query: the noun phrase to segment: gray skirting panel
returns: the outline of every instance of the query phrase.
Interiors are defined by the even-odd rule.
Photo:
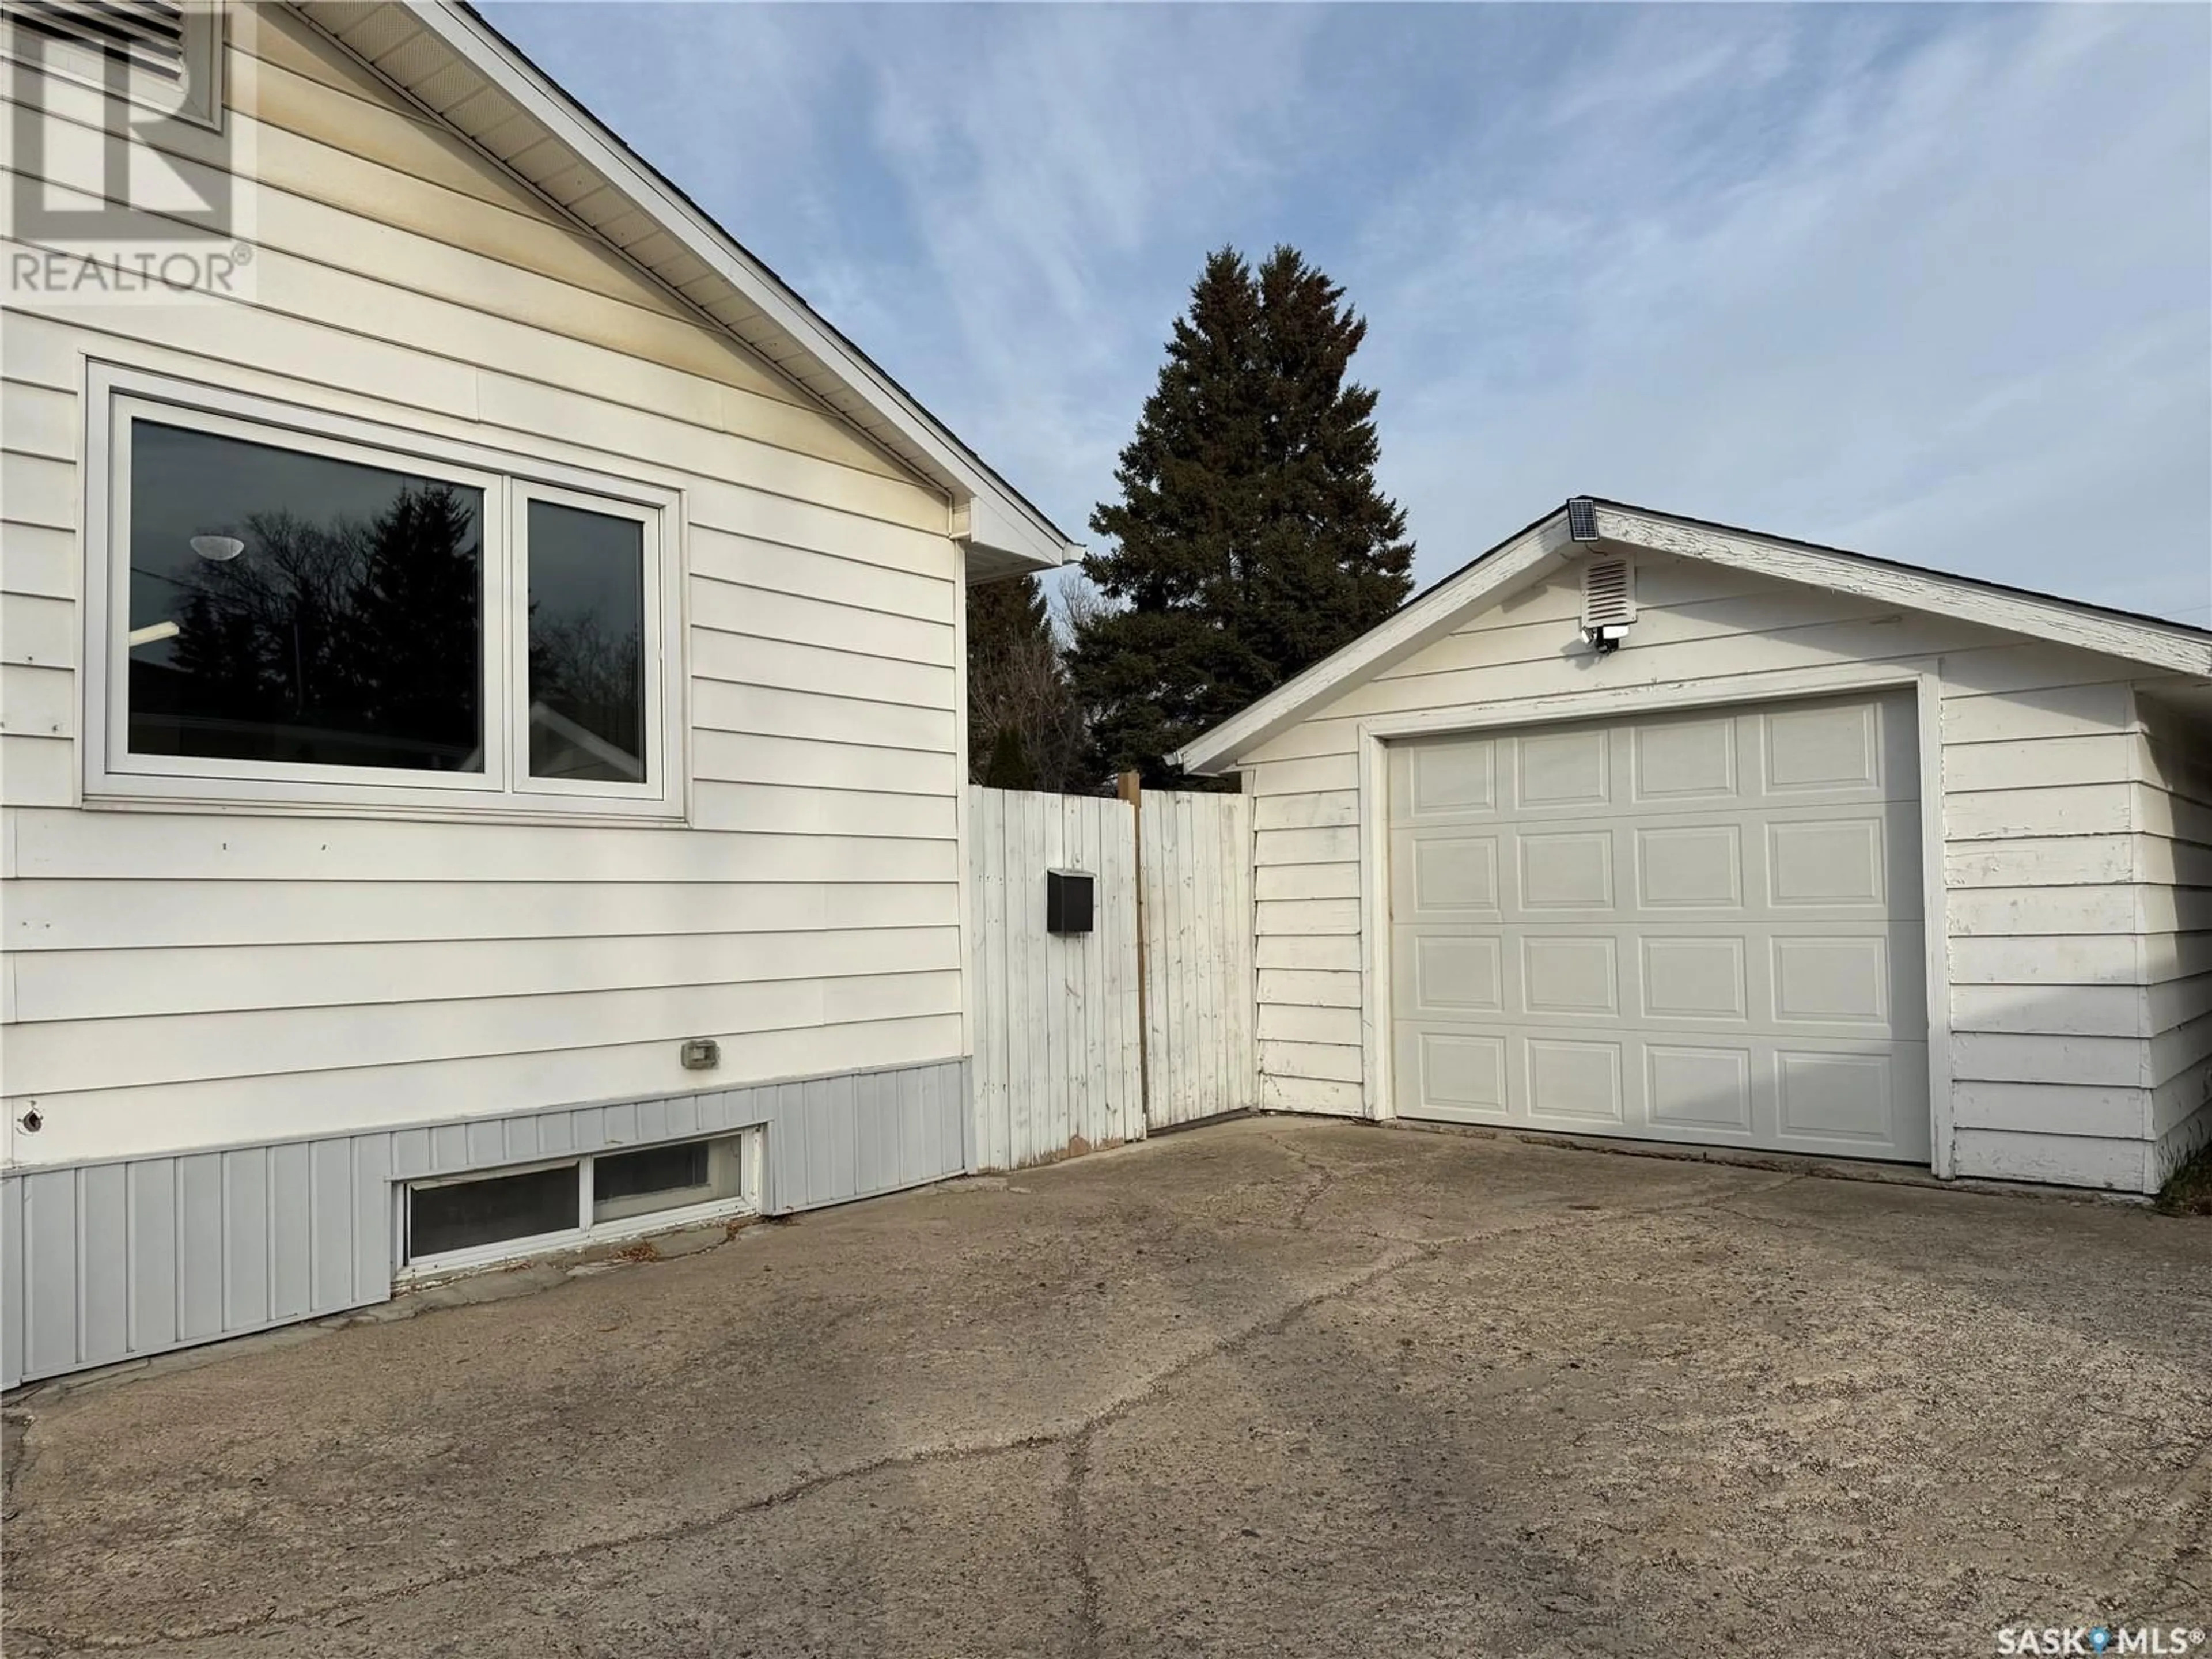
[[[927,1183],[971,1168],[967,1060],[952,1061],[355,1134],[9,1172],[0,1178],[0,1388],[386,1301],[392,1289],[395,1182],[758,1127],[765,1129],[764,1212],[775,1215]]]

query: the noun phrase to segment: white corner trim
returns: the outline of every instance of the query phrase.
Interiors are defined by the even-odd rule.
[[[1926,949],[1927,1042],[1933,1174],[1948,1179],[1954,1172],[1950,991],[1942,815],[1940,659],[1925,657],[1747,674],[1718,683],[1695,680],[1605,688],[1414,714],[1376,717],[1358,724],[1362,1000],[1363,1101],[1366,1116],[1386,1120],[1395,1116],[1391,1077],[1388,741],[1395,738],[1789,699],[1851,690],[1911,688],[1915,691],[1919,781],[1923,937]]]
[[[1631,507],[1600,505],[1596,516],[1601,539],[1698,560],[1767,577],[1884,601],[1985,627],[2050,641],[2144,665],[2196,675],[2212,675],[2212,639],[2187,625],[2132,619],[2056,597],[2002,589],[1938,572],[1893,565],[1844,551],[1820,549],[1753,533],[1693,524]]]
[[[976,877],[971,857],[977,847],[972,817],[969,742],[970,676],[963,672],[955,675],[954,789],[958,912],[957,931],[960,991],[961,1056],[972,1065],[975,1055],[975,886]],[[967,629],[969,580],[964,558],[954,560],[954,654],[956,664],[969,662]],[[963,1167],[973,1170],[978,1110],[973,1091],[963,1116]]]
[[[1359,905],[1363,963],[1361,1014],[1363,1105],[1365,1117],[1380,1121],[1396,1118],[1391,1073],[1393,1055],[1391,1008],[1392,920],[1389,892],[1389,799],[1387,746],[1378,735],[1362,726],[1357,738],[1359,801]]]
[[[1955,1115],[1953,1088],[1952,981],[1949,959],[1946,842],[1943,823],[1942,686],[1939,662],[1919,663],[1914,684],[1917,719],[1916,745],[1919,772],[1923,902],[1922,926],[1924,951],[1932,1173],[1942,1180],[1955,1175]]]
[[[1569,545],[1563,507],[1483,556],[1349,643],[1167,757],[1185,770],[1203,774],[1221,771],[1243,753],[1299,720],[1311,707],[1429,643],[1451,629],[1474,605],[1504,597],[1510,589],[1541,577],[1563,558]]]
[[[483,75],[545,130],[586,160],[611,186],[736,289],[746,300],[866,402],[971,500],[992,503],[994,527],[1003,526],[1012,544],[988,544],[1012,554],[1054,566],[1082,552],[909,395],[724,230],[631,152],[591,114],[509,46],[487,23],[454,0],[434,0],[410,7],[416,21],[461,59]]]

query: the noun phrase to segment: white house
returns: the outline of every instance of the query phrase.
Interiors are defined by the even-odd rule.
[[[465,6],[187,4],[122,0],[102,8],[8,7],[12,188],[5,307],[0,713],[0,1370],[9,1383],[381,1300],[398,1274],[694,1217],[793,1209],[938,1178],[967,1162],[963,584],[1062,561],[1067,539],[857,349]],[[191,237],[195,199],[228,194],[252,228],[201,253],[228,266],[190,291],[124,295],[123,248]],[[94,218],[118,146],[155,181]]]
[[[971,908],[962,631],[965,583],[1062,562],[1067,538],[855,348],[463,5],[9,3],[0,21],[8,102],[0,391],[0,1385],[375,1303],[402,1277],[687,1220],[804,1209],[973,1168]],[[1893,1158],[1959,1173],[2147,1190],[2212,1132],[2212,635],[1601,502],[1554,513],[1184,753],[1188,766],[1243,771],[1254,803],[1261,1104]],[[1237,1104],[1243,1064],[1205,1097]]]
[[[2001,1177],[2148,1193],[2212,1131],[2212,633],[1606,501],[1570,503],[1494,548],[1361,638],[1179,752],[1193,770],[1240,772],[1254,802],[1261,1103],[1273,1108],[1896,1160],[1948,1176]]]

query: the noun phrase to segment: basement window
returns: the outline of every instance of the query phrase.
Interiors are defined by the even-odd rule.
[[[451,1255],[483,1247],[574,1231],[577,1225],[576,1174],[573,1166],[551,1166],[512,1175],[422,1185],[413,1190],[410,1221],[410,1257]]]
[[[758,1208],[760,1144],[757,1131],[740,1134],[596,1153],[572,1159],[415,1182],[405,1188],[402,1211],[404,1277],[460,1269],[703,1221],[751,1213]]]
[[[734,1139],[651,1147],[618,1154],[601,1154],[593,1159],[592,1219],[595,1224],[619,1221],[668,1210],[720,1202],[739,1196],[743,1189],[742,1147]]]

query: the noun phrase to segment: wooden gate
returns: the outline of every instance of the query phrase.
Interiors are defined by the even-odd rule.
[[[1242,794],[1154,791],[1142,795],[1138,814],[1145,1019],[1146,1112],[1148,1127],[1159,1128],[1249,1109],[1257,1104],[1250,799]]]
[[[983,1169],[1009,1169],[1044,1163],[1143,1135],[1140,1053],[1134,828],[1133,808],[1119,799],[969,788],[975,1163]],[[1088,934],[1055,935],[1046,929],[1046,872],[1054,869],[1083,870],[1094,876],[1094,922]]]
[[[981,1169],[1023,1168],[1143,1136],[1146,1131],[1249,1109],[1257,1102],[1249,799],[1240,795],[1156,792],[1129,800],[972,788],[969,792],[975,1165]],[[1046,872],[1054,869],[1085,871],[1093,876],[1094,922],[1090,933],[1055,934],[1046,928]]]

